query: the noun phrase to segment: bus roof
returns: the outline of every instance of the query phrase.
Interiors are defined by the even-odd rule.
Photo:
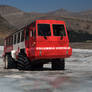
[[[13,35],[14,34],[20,31],[26,27],[32,25],[30,24],[39,23],[49,23],[53,24],[54,23],[59,23],[57,24],[61,23],[64,24],[65,22],[61,20],[48,20],[44,19],[42,20],[38,19],[40,20],[36,20],[30,23],[19,29],[13,33],[10,34],[10,35],[5,38],[6,39]]]

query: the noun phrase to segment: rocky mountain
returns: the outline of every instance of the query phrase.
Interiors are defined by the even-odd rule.
[[[92,10],[90,10],[81,12],[80,11],[80,15],[86,17],[84,18],[88,18],[92,20]]]
[[[48,19],[63,20],[66,22],[67,27],[69,35],[70,41],[76,42],[77,40],[77,42],[80,41],[85,41],[92,40],[92,10],[85,11],[81,12],[71,12],[64,9],[58,9],[58,10],[46,13],[41,13],[31,12],[27,13],[29,12],[24,12],[14,7],[5,5],[0,5],[0,19],[5,22],[6,20],[7,24],[6,22],[7,27],[3,25],[6,25],[4,24],[3,23],[3,22],[0,22],[1,23],[3,24],[1,25],[0,26],[0,27],[7,28],[8,28],[7,30],[3,30],[5,31],[1,30],[6,34],[6,31],[9,33],[11,33],[11,32],[15,30],[13,29],[18,29],[28,24],[37,19]],[[9,31],[8,29],[12,29]]]
[[[30,19],[30,15],[26,14],[22,11],[14,7],[3,5],[1,5],[0,8],[0,14],[12,25],[16,27],[18,27],[22,26],[23,23],[28,20],[29,17]],[[26,19],[25,20],[25,18],[26,18]],[[22,24],[21,25],[21,23],[22,23]]]
[[[68,11],[64,9],[58,9],[58,10],[48,13],[50,15],[51,14],[55,16],[61,16],[68,17],[72,17],[86,20],[92,20],[92,10],[83,11],[79,12],[74,12]]]
[[[0,45],[3,45],[3,41],[5,37],[9,35],[9,34],[15,30],[15,28],[8,23],[10,22],[6,21],[0,14]]]

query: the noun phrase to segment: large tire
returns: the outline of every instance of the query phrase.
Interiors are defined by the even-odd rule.
[[[17,69],[22,70],[30,70],[31,68],[31,64],[29,60],[26,55],[27,54],[21,53],[19,53],[17,61]]]
[[[56,59],[52,60],[52,70],[65,70],[65,60],[63,59]]]
[[[4,58],[4,63],[5,61],[4,65],[5,63],[4,68],[7,69],[16,69],[16,63],[14,59],[9,55],[6,55]]]

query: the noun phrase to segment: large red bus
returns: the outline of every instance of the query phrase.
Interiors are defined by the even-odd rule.
[[[64,21],[54,20],[37,20],[32,23],[13,33],[9,36],[5,38],[4,45],[4,56],[5,68],[16,68],[20,70],[25,70],[38,68],[37,69],[43,68],[43,65],[49,62],[51,62],[52,66],[52,69],[57,70],[64,70],[65,68],[65,58],[70,57],[72,54],[72,49],[69,45],[69,41],[67,32],[65,23]]]

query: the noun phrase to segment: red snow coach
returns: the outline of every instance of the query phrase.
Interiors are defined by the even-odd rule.
[[[41,69],[45,63],[51,62],[53,71],[54,70],[64,70],[65,68],[65,60],[64,58],[70,57],[72,54],[72,49],[69,45],[68,35],[67,32],[66,28],[65,23],[64,21],[54,20],[37,20],[32,23],[17,31],[6,38],[4,43],[4,56],[5,68],[9,69],[14,68],[16,68],[20,70],[38,69]]]

